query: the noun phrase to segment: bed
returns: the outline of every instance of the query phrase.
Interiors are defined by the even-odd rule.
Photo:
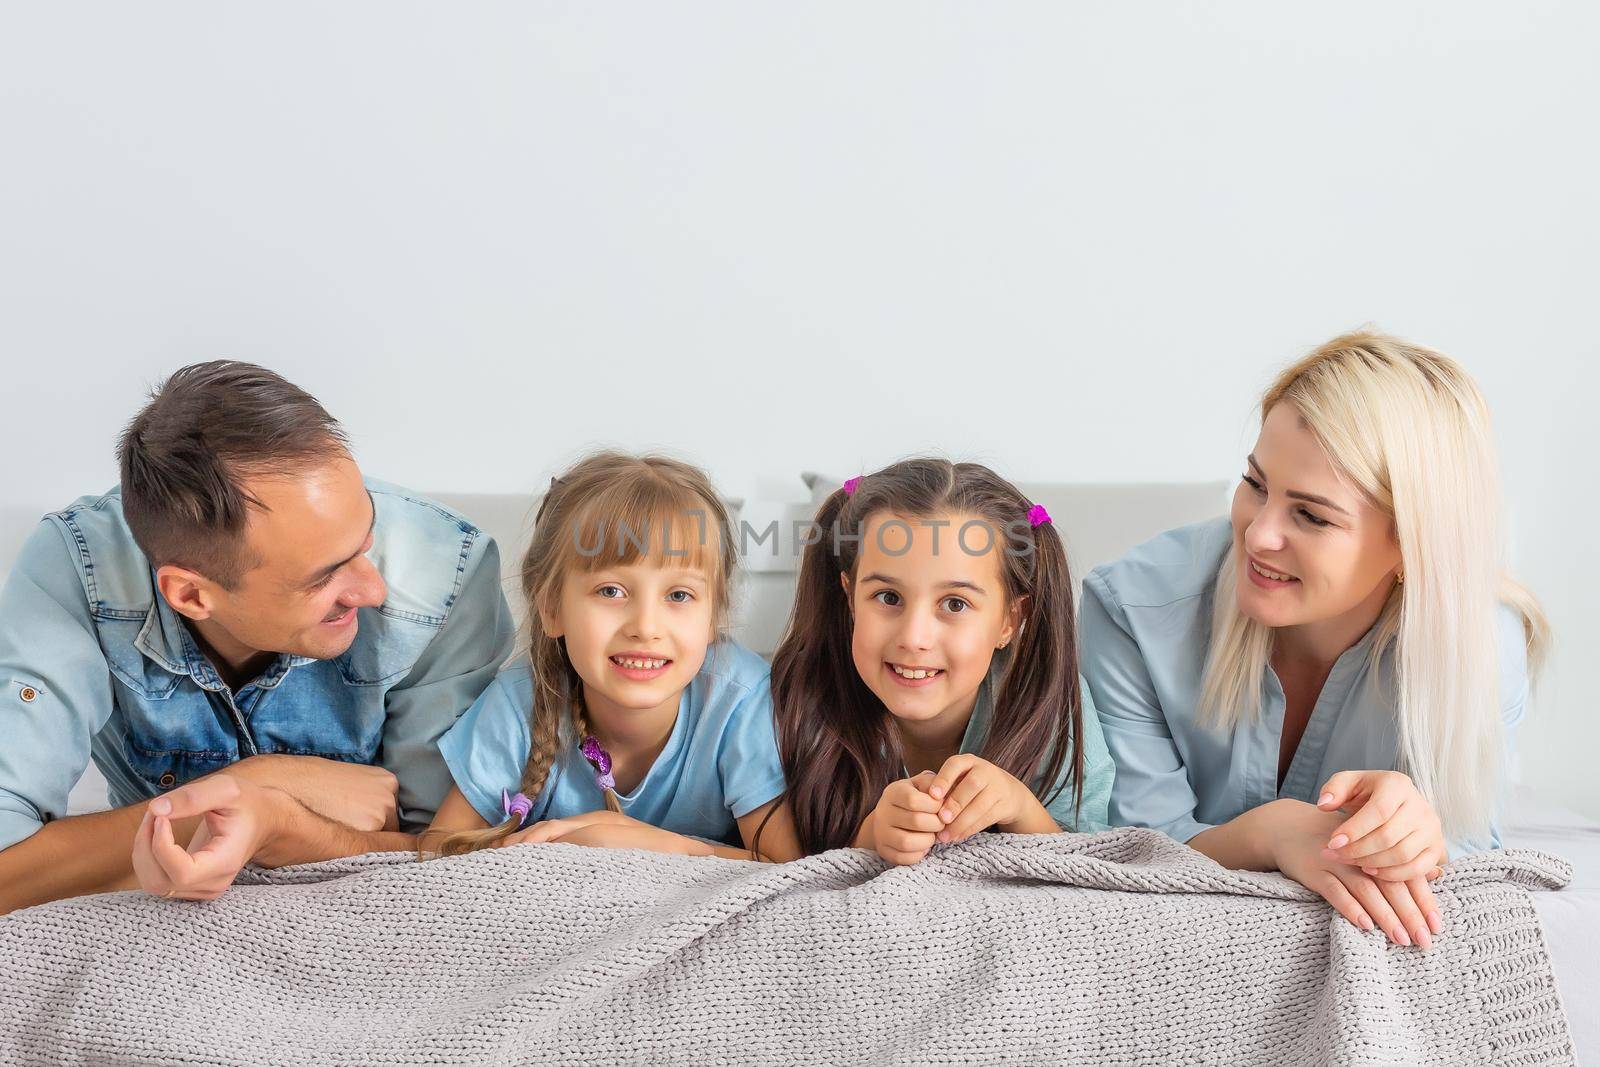
[[[1572,881],[1560,891],[1533,893],[1533,902],[1547,937],[1557,981],[1564,1001],[1579,1062],[1600,1064],[1600,1017],[1593,1009],[1600,1001],[1600,822],[1586,818],[1540,797],[1528,788],[1518,788],[1511,799],[1502,836],[1505,847],[1534,849],[1560,856],[1573,865]]]
[[[1533,906],[1547,937],[1554,977],[1568,1010],[1572,1041],[1580,1061],[1600,1062],[1600,1018],[1584,1008],[1600,999],[1600,822],[1580,816],[1528,789],[1518,789],[1508,809],[1503,835],[1507,848],[1531,849],[1560,856],[1572,864],[1571,882],[1562,890],[1532,892]],[[1179,486],[1108,486],[1052,485],[1024,486],[1030,497],[1047,505],[1066,538],[1077,571],[1113,557],[1154,532],[1219,513],[1227,496],[1225,485],[1208,484]],[[735,637],[768,656],[777,640],[794,586],[796,563],[792,553],[792,522],[811,517],[814,500],[734,501],[739,517],[757,532],[776,521],[780,534],[773,552],[765,546],[747,557]],[[508,590],[518,587],[514,577],[533,508],[525,498],[513,496],[470,496],[442,493],[435,497],[463,511],[492,533],[501,545]],[[0,512],[0,565],[8,569],[12,555],[42,511],[12,508]],[[104,783],[91,765],[72,795],[71,812],[95,811],[105,805]],[[818,497],[836,481],[810,474],[804,484]]]
[[[1566,1065],[1577,1061],[1533,898],[1571,878],[1569,864],[1536,851],[1507,850],[1462,857],[1435,885],[1448,925],[1429,951],[1399,947],[1338,917],[1315,894],[1276,873],[1229,871],[1156,831],[1129,827],[1095,834],[981,834],[899,868],[862,849],[839,849],[781,865],[554,844],[523,846],[419,863],[411,853],[379,854],[274,871],[250,870],[220,899],[193,904],[129,891],[58,901],[0,917],[0,1063],[386,1064],[861,1063],[1371,1064]]]

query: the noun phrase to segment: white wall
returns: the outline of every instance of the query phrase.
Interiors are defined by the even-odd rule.
[[[521,492],[593,442],[669,447],[706,463],[729,493],[799,497],[802,467],[852,472],[925,448],[985,459],[1020,480],[1195,481],[1235,475],[1251,432],[1250,400],[1276,366],[1336,332],[1368,321],[1454,353],[1477,374],[1497,413],[1520,573],[1546,601],[1562,642],[1523,745],[1525,775],[1600,816],[1587,666],[1596,642],[1592,423],[1600,172],[1595,127],[1600,9],[1580,3],[1183,4],[367,3],[8,5],[0,38],[0,391],[0,487],[7,501],[49,507],[113,481],[112,440],[150,382],[182,363],[225,355],[267,363],[315,392],[353,430],[366,469],[422,487]]]

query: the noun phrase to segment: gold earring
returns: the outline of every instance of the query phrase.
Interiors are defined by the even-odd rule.
[[[1399,572],[1401,573],[1397,573],[1397,584],[1403,585],[1404,581],[1404,576],[1403,572]]]

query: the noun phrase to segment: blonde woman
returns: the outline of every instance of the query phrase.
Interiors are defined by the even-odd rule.
[[[1474,384],[1455,361],[1384,334],[1362,332],[1335,338],[1280,374],[1261,400],[1262,428],[1241,474],[1230,517],[1167,532],[1087,576],[1081,611],[1083,667],[1117,771],[1109,810],[1113,824],[1155,827],[1233,869],[1278,870],[1311,888],[1362,929],[1382,928],[1396,944],[1427,946],[1444,927],[1428,883],[1451,854],[1499,845],[1495,811],[1510,733],[1522,717],[1530,675],[1547,635],[1537,603],[1506,576],[1497,477],[1487,408]]]

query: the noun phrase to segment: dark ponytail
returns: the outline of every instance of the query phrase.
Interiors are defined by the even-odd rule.
[[[852,625],[849,604],[841,583],[835,533],[848,530],[840,521],[852,500],[841,487],[828,497],[814,518],[816,539],[804,551],[794,605],[788,627],[773,660],[771,682],[779,749],[797,836],[806,855],[848,845],[887,781],[897,777],[902,761],[898,739],[886,710],[855,670],[851,648]]]
[[[1084,766],[1082,746],[1082,696],[1077,658],[1076,617],[1072,580],[1063,542],[1051,521],[1031,527],[1032,552],[1022,562],[1028,569],[1029,600],[1020,632],[1013,640],[982,757],[1031,785],[1042,803],[1049,805],[1061,792],[1050,788],[1059,778],[1063,766],[1070,763],[1075,805],[1081,804]],[[1045,753],[1041,770],[1039,754]]]

